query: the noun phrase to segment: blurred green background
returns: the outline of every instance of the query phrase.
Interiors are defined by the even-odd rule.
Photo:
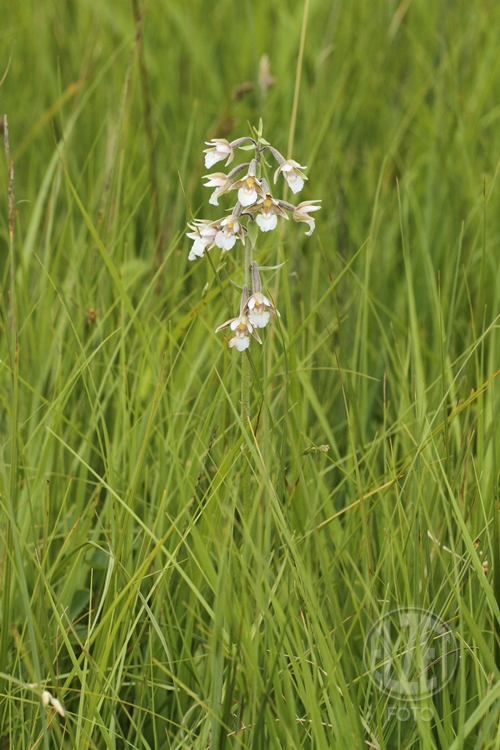
[[[0,748],[309,748],[352,747],[499,748],[500,598],[498,523],[498,428],[499,312],[500,6],[492,0],[267,1],[93,0],[4,3],[0,33],[0,116],[6,115],[15,176],[14,239],[9,238],[9,163],[0,156]],[[242,522],[240,476],[245,433],[239,418],[240,362],[213,330],[237,310],[242,271],[237,252],[189,263],[185,227],[190,215],[220,217],[202,186],[204,141],[248,135],[262,117],[266,139],[307,167],[308,180],[299,200],[322,199],[312,238],[291,221],[259,242],[256,253],[266,287],[283,315],[253,357],[252,516]],[[438,694],[424,697],[433,719],[401,721],[388,712],[392,700],[374,690],[361,655],[367,632],[386,610],[410,606],[429,608],[451,624],[462,656],[454,679]],[[67,711],[64,719],[40,704],[44,686],[58,696]]]

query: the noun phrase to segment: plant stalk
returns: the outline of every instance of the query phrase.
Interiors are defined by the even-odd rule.
[[[244,431],[250,438],[251,434],[250,402],[251,398],[251,378],[249,357],[247,351],[242,351],[242,358],[241,404],[241,417]],[[243,462],[242,475],[243,516],[245,523],[249,520],[252,508],[250,478],[250,459],[248,442],[245,439],[242,446],[242,458]],[[253,249],[251,238],[248,236],[245,246],[245,284],[250,289],[251,277],[251,269]]]

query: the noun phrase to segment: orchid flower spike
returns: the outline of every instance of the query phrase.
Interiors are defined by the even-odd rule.
[[[230,251],[239,239],[245,246],[248,232],[252,238],[251,246],[246,254],[246,264],[251,263],[252,253],[257,234],[257,227],[263,232],[270,232],[277,227],[279,216],[288,219],[291,214],[295,221],[307,223],[307,236],[311,235],[316,225],[313,213],[321,208],[319,200],[302,201],[297,207],[289,202],[274,198],[266,178],[261,176],[261,163],[264,152],[268,152],[276,161],[278,166],[274,174],[274,183],[282,173],[292,192],[297,193],[302,189],[307,178],[302,170],[307,169],[292,159],[287,159],[262,137],[263,128],[261,120],[258,129],[254,129],[255,138],[246,136],[230,141],[224,138],[214,138],[206,142],[205,165],[209,169],[219,162],[225,162],[227,167],[233,160],[237,149],[253,152],[249,162],[239,163],[226,173],[216,172],[204,176],[204,186],[213,189],[208,202],[218,207],[219,197],[233,190],[237,191],[238,200],[225,216],[212,221],[205,219],[196,219],[188,224],[189,231],[187,235],[192,241],[188,257],[190,261],[202,257],[216,245],[223,251]],[[263,328],[269,321],[272,313],[279,314],[273,304],[262,292],[257,264],[252,263],[252,295],[246,290],[242,296],[239,316],[228,321],[217,330],[230,326],[234,334],[230,340],[230,347],[246,348],[249,344],[251,336],[258,338],[254,328]],[[248,267],[245,275],[248,280]]]

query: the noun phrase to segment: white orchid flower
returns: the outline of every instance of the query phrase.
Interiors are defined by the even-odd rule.
[[[262,342],[252,323],[245,314],[240,314],[240,316],[227,321],[216,329],[217,332],[229,327],[234,334],[228,341],[229,348],[235,348],[239,351],[243,351],[249,347],[250,343],[250,336],[253,336],[261,345]]]
[[[187,259],[193,260],[204,255],[205,250],[209,250],[214,246],[217,233],[218,230],[210,220],[196,220],[187,226],[193,231],[186,234],[187,236],[194,241]]]
[[[277,225],[277,217],[282,216],[288,220],[288,217],[286,213],[280,205],[278,201],[274,199],[270,193],[266,192],[265,197],[257,202],[255,205],[249,208],[249,212],[256,214],[255,219],[261,231],[266,232],[275,229]],[[263,187],[267,187],[267,183],[263,180]]]
[[[233,183],[231,189],[238,189],[238,200],[243,207],[252,206],[258,199],[260,195],[264,199],[266,194],[262,186],[261,181],[256,178],[256,163],[254,159],[250,164],[247,175],[243,178]]]
[[[225,139],[213,139],[205,143],[211,148],[209,148],[204,150],[205,156],[205,165],[207,169],[210,169],[214,164],[227,158],[226,166],[233,160],[234,154],[232,145]]]
[[[298,222],[306,222],[309,226],[309,230],[305,233],[308,237],[312,234],[315,228],[315,221],[309,214],[309,212],[320,210],[321,206],[316,204],[321,203],[321,200],[308,200],[300,203],[295,209],[293,215],[293,219]]]
[[[271,301],[260,292],[254,292],[249,298],[245,306],[245,310],[252,325],[256,328],[262,328],[266,326],[270,318],[270,312],[273,312],[279,315],[279,313],[274,306]]]
[[[215,244],[220,248],[224,250],[230,250],[235,244],[238,237],[244,245],[245,241],[244,230],[238,219],[238,217],[233,214],[213,223],[217,225],[218,230],[215,237]]]
[[[216,189],[210,197],[209,202],[210,204],[218,206],[218,198],[229,190],[232,184],[232,182],[225,173],[214,173],[209,175],[204,176],[203,178],[209,181],[205,183],[204,187],[215,187]]]
[[[275,184],[281,171],[283,174],[290,188],[294,194],[300,191],[304,187],[304,182],[307,178],[300,170],[308,168],[301,165],[297,162],[291,159],[285,161],[276,169],[274,176],[274,182]]]

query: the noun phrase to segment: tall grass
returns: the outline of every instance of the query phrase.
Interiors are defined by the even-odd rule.
[[[0,91],[0,112],[7,114],[15,181],[14,233],[9,240],[8,163],[2,156],[0,230],[0,748],[315,748],[496,748],[500,746],[500,562],[498,520],[499,221],[500,10],[494,1],[310,2],[305,26],[304,3],[174,1],[122,4],[107,0],[70,3],[25,1],[4,6],[0,69],[10,67]],[[282,318],[253,354],[252,440],[240,418],[240,362],[213,331],[238,305],[229,263],[211,251],[225,294],[206,259],[189,264],[184,228],[191,212],[212,217],[201,187],[203,141],[213,137],[237,137],[263,118],[268,139],[285,153],[289,140],[301,36],[305,39],[292,156],[309,168],[304,197],[324,199],[312,238],[291,222],[256,247],[256,259]],[[460,658],[451,682],[404,721],[389,710],[394,701],[376,689],[362,659],[369,628],[386,612],[407,607],[422,607],[442,617],[456,636]],[[242,454],[250,456],[253,505],[246,520],[241,505]],[[259,59],[269,53],[273,88],[258,87]],[[61,700],[65,718],[40,701],[43,688]]]

